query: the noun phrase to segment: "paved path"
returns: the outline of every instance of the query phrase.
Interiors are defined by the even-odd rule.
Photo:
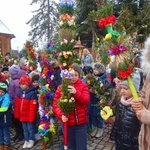
[[[102,136],[103,137],[98,138],[92,137],[88,134],[88,139],[87,144],[88,142],[87,148],[88,146],[88,150],[115,150],[115,148],[114,143],[109,140],[109,133],[111,129],[111,127],[109,125],[105,125],[104,132]],[[46,149],[48,150],[58,150],[59,146],[60,146],[63,140],[63,136],[59,134],[58,134],[54,136],[54,140],[51,147],[49,148]],[[17,142],[13,142],[12,140],[12,150],[22,150],[22,146],[24,142],[25,141]],[[36,141],[35,146],[30,150],[42,150],[42,140],[38,141]],[[13,136],[14,132],[12,128],[11,131],[11,136]]]

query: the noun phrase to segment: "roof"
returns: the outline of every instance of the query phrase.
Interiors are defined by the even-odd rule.
[[[3,33],[12,34],[8,27],[0,20],[0,33]]]
[[[5,35],[10,37],[11,38],[15,38],[15,37],[11,32],[7,26],[0,20],[0,34],[5,34]]]

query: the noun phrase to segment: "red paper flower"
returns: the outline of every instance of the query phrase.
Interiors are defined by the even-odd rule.
[[[118,73],[120,79],[127,79],[128,76],[126,72],[122,70],[119,70]]]
[[[107,24],[114,24],[116,21],[116,17],[113,15],[106,17],[106,20]]]
[[[44,99],[45,97],[44,93],[43,95],[42,93],[40,96],[41,99]]]
[[[125,80],[126,79],[132,74],[133,70],[129,65],[126,70],[118,70],[118,77],[121,79]]]
[[[104,28],[106,25],[113,24],[116,22],[116,17],[114,15],[110,15],[110,16],[103,18],[102,18],[98,21],[98,25],[100,28]]]
[[[133,71],[131,67],[128,67],[127,70],[127,74],[130,75],[132,74],[132,70]]]
[[[98,25],[100,28],[104,28],[106,24],[106,19],[105,18],[101,18],[98,23]]]
[[[40,103],[40,105],[44,105],[45,103],[45,102],[41,100]]]

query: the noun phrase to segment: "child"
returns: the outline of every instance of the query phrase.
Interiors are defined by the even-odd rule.
[[[7,150],[11,149],[10,144],[11,146],[11,142],[9,129],[11,125],[11,114],[12,108],[10,102],[10,98],[7,92],[8,87],[7,86],[5,83],[0,82],[0,150]],[[6,143],[4,145],[4,136],[5,138]]]
[[[4,76],[5,78],[6,76],[6,81],[8,85],[9,85],[9,84],[11,80],[10,76],[9,69],[8,67],[4,67],[2,68],[2,72]]]
[[[34,86],[36,94],[39,94],[38,90],[39,88],[39,82],[40,76],[38,72],[34,71],[32,71],[29,75],[33,86]]]
[[[83,78],[83,82],[87,83],[88,87],[89,87],[89,91],[93,90],[92,89],[92,85],[93,86],[96,80],[95,81],[95,76],[94,76],[92,67],[86,67],[85,72],[85,77]],[[92,114],[91,110],[92,106],[91,105],[91,100],[90,103],[88,105],[88,112],[89,116],[87,117],[89,117],[88,122],[88,133],[91,133],[92,131],[92,115],[90,114]],[[91,91],[90,94],[91,96]]]
[[[39,94],[39,90],[38,92],[39,88],[39,80],[40,76],[39,76],[38,72],[31,71],[33,72],[29,73],[31,74],[30,78],[31,76],[32,85],[34,86],[36,94],[37,94],[38,97]],[[38,133],[39,119],[38,113],[37,116],[35,123],[35,138],[36,140],[40,140],[41,138],[39,134]]]
[[[72,71],[72,82],[74,86],[68,86],[68,92],[74,97],[75,101],[75,108],[69,113],[68,118],[64,115],[59,106],[57,103],[57,101],[61,98],[62,94],[61,86],[58,86],[57,91],[56,89],[55,95],[53,101],[53,111],[54,113],[62,123],[68,121],[68,150],[87,150],[87,131],[88,113],[88,104],[90,99],[89,90],[88,92],[88,87],[85,83],[84,84],[80,78],[81,70],[79,65],[75,63],[72,66],[73,70]]]
[[[110,139],[116,142],[116,150],[138,150],[139,148],[138,141],[138,137],[140,129],[140,122],[137,118],[135,113],[134,112],[131,107],[131,103],[133,99],[133,96],[130,89],[127,81],[124,81],[120,83],[120,87],[121,99],[119,103],[117,105],[115,121],[110,137]],[[132,79],[135,87],[138,93],[140,86],[140,78],[139,74],[134,74]]]
[[[19,80],[24,74],[25,76],[25,71],[24,71],[21,69],[20,68],[18,65],[11,65],[13,66],[9,67],[9,73],[11,77],[11,81],[9,85],[8,92],[10,97],[10,101],[12,105],[13,109],[14,108],[14,104],[18,93],[20,89]],[[23,133],[22,124],[19,120],[14,118],[14,113],[12,110],[12,126],[14,127],[15,133],[13,137],[12,138],[13,141],[22,141],[24,137],[23,138]]]
[[[37,114],[37,106],[38,102],[37,99],[37,94],[35,93],[35,89],[32,85],[31,87],[31,81],[29,76],[27,75],[23,75],[20,79],[19,81],[21,89],[18,94],[15,102],[14,111],[14,117],[20,120],[22,123],[24,134],[25,143],[23,144],[23,148],[32,148],[34,146],[35,130],[35,122]]]
[[[91,132],[91,136],[93,136],[94,138],[94,136],[98,138],[102,136],[103,132],[103,126],[104,122],[100,115],[100,107],[95,105],[98,104],[100,100],[100,99],[96,97],[95,91],[92,90],[94,89],[90,89],[90,94],[91,98],[90,99],[91,107],[90,112],[92,113],[90,113],[92,120],[92,124],[94,127],[94,129],[92,133]],[[93,66],[93,72],[95,76],[97,81],[102,80],[103,85],[104,84],[108,84],[108,81],[107,76],[105,72],[105,68],[104,65],[98,62],[96,62]]]

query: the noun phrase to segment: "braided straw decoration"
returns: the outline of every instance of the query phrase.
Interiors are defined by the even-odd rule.
[[[129,57],[127,53],[125,52],[123,53],[122,53],[118,55],[115,56],[114,64],[116,68],[117,67],[118,68],[120,63],[123,63],[125,59],[126,61]]]

